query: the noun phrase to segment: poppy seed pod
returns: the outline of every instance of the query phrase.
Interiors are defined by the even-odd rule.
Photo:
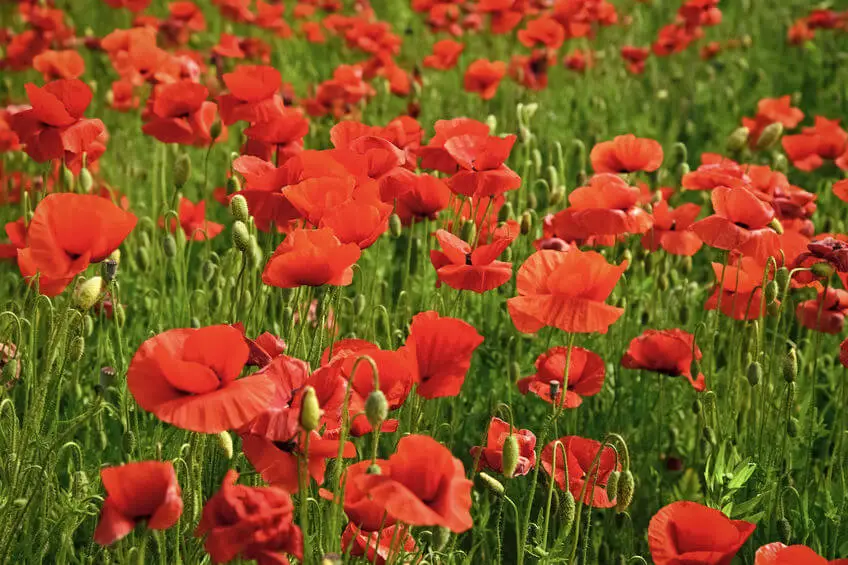
[[[371,392],[366,399],[365,408],[366,418],[374,429],[379,429],[387,418],[388,412],[388,403],[384,393],[378,389]]]
[[[503,495],[505,491],[503,484],[495,478],[484,472],[480,472],[478,475],[479,478],[486,487],[496,495],[499,496]]]
[[[791,523],[785,517],[781,517],[777,522],[777,528],[780,541],[788,546],[790,544],[792,536],[792,530]]]
[[[503,473],[506,478],[512,478],[518,465],[519,455],[518,437],[513,433],[511,433],[505,438],[502,453],[502,465]]]
[[[84,354],[85,346],[85,342],[83,336],[76,336],[70,343],[68,347],[67,353],[68,359],[72,362],[77,362],[81,360]]]
[[[635,487],[635,480],[633,475],[630,470],[626,470],[620,475],[618,482],[617,498],[616,511],[620,513],[630,506],[633,499]]]
[[[747,144],[750,131],[747,127],[739,127],[731,133],[727,140],[726,146],[729,151],[734,152],[741,151],[745,146]]]
[[[172,234],[169,233],[163,236],[162,243],[163,251],[167,259],[172,259],[176,256],[177,252],[177,246],[176,241]]]
[[[366,471],[366,474],[371,475],[380,475],[382,474],[382,470],[380,466],[375,463],[371,463],[368,467]]]
[[[615,500],[617,496],[618,492],[618,485],[621,473],[617,471],[612,471],[609,475],[607,479],[606,491],[608,499],[611,501]]]
[[[79,184],[80,188],[83,193],[90,193],[93,185],[93,178],[91,172],[86,168],[82,168],[79,174]]]
[[[82,311],[86,311],[93,307],[98,302],[104,287],[104,279],[98,276],[95,276],[78,285],[75,290],[73,297],[74,306]]]
[[[322,413],[316,393],[315,389],[309,385],[303,388],[303,396],[300,414],[300,425],[305,431],[310,432],[318,429],[320,422]]]
[[[759,362],[755,361],[748,365],[747,372],[747,379],[750,385],[753,387],[757,386],[762,380],[762,373],[763,371],[762,366]]]
[[[232,437],[228,431],[222,431],[217,435],[218,439],[218,443],[225,455],[226,459],[231,460],[234,454]]]
[[[247,252],[250,248],[251,241],[247,226],[243,221],[236,220],[232,227],[232,240],[235,247],[242,252]]]
[[[390,232],[393,237],[399,237],[402,233],[402,222],[398,214],[394,213],[389,216],[389,226]]]
[[[549,393],[551,398],[557,398],[560,391],[560,385],[561,385],[560,381],[554,380],[549,381]]]
[[[189,179],[191,174],[191,160],[187,153],[181,153],[176,160],[174,167],[174,184],[179,189],[185,185]]]
[[[230,213],[234,219],[248,224],[250,218],[247,200],[241,194],[236,194],[230,199],[229,208]]]
[[[783,359],[783,377],[787,383],[792,383],[797,379],[798,369],[797,353],[795,348],[791,348]]]
[[[784,127],[782,123],[778,122],[774,122],[764,128],[759,137],[755,146],[757,150],[766,150],[770,149],[776,145],[783,133]]]
[[[101,263],[101,274],[106,282],[110,282],[114,281],[117,275],[118,266],[118,262],[110,258],[108,258]]]

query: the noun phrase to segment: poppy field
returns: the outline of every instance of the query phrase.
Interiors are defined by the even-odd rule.
[[[848,125],[848,4],[795,0],[22,0],[0,3],[0,316],[0,563],[117,564],[402,565],[848,565]]]

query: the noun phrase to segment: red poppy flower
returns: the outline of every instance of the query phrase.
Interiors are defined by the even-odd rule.
[[[410,533],[408,527],[395,525],[384,526],[380,531],[368,531],[357,527],[350,522],[342,534],[342,551],[349,551],[350,556],[366,556],[368,563],[376,565],[386,565],[390,557],[394,560],[401,552],[408,553],[415,553],[416,546],[415,540]]]
[[[632,74],[640,74],[644,72],[645,62],[650,55],[650,51],[646,48],[642,48],[631,46],[623,46],[621,49],[620,54],[627,64],[627,70]]]
[[[288,565],[287,553],[302,560],[303,548],[302,532],[294,522],[294,506],[288,493],[276,487],[252,487],[236,484],[238,472],[231,470],[226,473],[221,489],[210,498],[205,505],[195,535],[206,537],[204,547],[214,563],[224,563],[239,558],[254,560],[261,564]]]
[[[444,39],[435,43],[433,47],[433,53],[424,57],[423,64],[426,67],[441,70],[449,70],[455,67],[461,54],[466,46],[463,43],[449,39]]]
[[[522,394],[532,392],[547,402],[554,403],[566,408],[575,408],[581,405],[584,397],[594,396],[602,390],[605,376],[605,365],[601,357],[591,351],[578,347],[572,347],[569,364],[569,347],[554,347],[539,356],[535,362],[536,374],[518,380],[517,386]],[[553,382],[558,390],[555,398],[551,395]],[[568,362],[568,385],[563,387]]]
[[[94,541],[101,545],[109,545],[129,534],[139,522],[144,522],[147,528],[155,530],[166,530],[177,523],[183,510],[181,492],[173,465],[169,462],[144,461],[115,467],[108,467],[101,470],[101,479],[107,494],[94,535]]]
[[[719,297],[721,296],[720,310],[726,315],[738,320],[750,320],[757,319],[765,315],[762,306],[762,285],[766,264],[752,257],[740,257],[734,265],[729,265],[726,269],[722,264],[716,263],[712,264],[716,280],[713,293],[705,304],[705,310],[713,310],[719,307]],[[769,278],[773,277],[770,272]]]
[[[719,0],[688,0],[678,9],[678,16],[685,22],[688,27],[693,28],[702,26],[707,27],[714,26],[720,24],[722,19],[722,14],[718,6]]]
[[[844,326],[845,318],[848,314],[848,291],[841,289],[827,288],[825,293],[819,292],[817,298],[805,301],[797,306],[796,315],[803,326],[811,330],[832,334],[840,334]]]
[[[468,118],[459,118],[451,120],[437,120],[434,126],[435,134],[427,146],[420,147],[418,151],[421,161],[421,167],[425,169],[433,169],[448,174],[454,174],[459,168],[458,163],[445,148],[445,143],[451,138],[465,135],[476,136],[489,136],[490,130],[487,124]]]
[[[525,47],[532,48],[537,45],[541,45],[549,49],[554,50],[559,49],[562,45],[565,39],[565,30],[559,22],[550,16],[543,16],[536,19],[528,21],[525,29],[519,30],[517,36],[519,40]]]
[[[301,286],[321,286],[325,285],[346,286],[352,282],[353,273],[352,266],[359,259],[361,252],[358,246],[353,243],[342,244],[329,228],[311,230],[301,229],[293,230],[277,248],[268,261],[263,272],[262,279],[265,284],[282,288],[295,288]]]
[[[9,239],[9,244],[0,244],[0,259],[16,259],[18,255],[18,250],[23,249],[27,247],[27,226],[24,218],[22,217],[17,220],[5,224],[5,231]]]
[[[466,135],[452,136],[444,142],[444,148],[449,156],[459,165],[459,169],[447,182],[450,189],[456,194],[482,197],[499,195],[505,192],[519,188],[521,184],[521,178],[505,164],[516,139],[515,134],[503,137],[484,135]]]
[[[143,132],[164,143],[174,143],[185,145],[207,146],[216,141],[212,138],[210,129],[217,116],[217,104],[205,100],[209,92],[205,86],[188,80],[157,86],[154,95],[150,119],[142,128]],[[224,129],[217,140],[225,140],[225,130]]]
[[[352,523],[366,530],[377,531],[383,524],[388,525],[398,522],[413,526],[443,526],[456,533],[467,531],[473,524],[470,514],[472,482],[466,478],[462,463],[445,447],[429,436],[409,435],[400,439],[396,452],[387,460],[376,460],[381,470],[380,474],[368,474],[369,460],[349,466],[346,471],[344,509]]]
[[[842,365],[848,368],[848,337],[840,344],[840,351],[839,358]]]
[[[754,565],[848,565],[848,559],[838,559],[829,561],[819,555],[814,551],[808,547],[803,545],[797,545],[787,546],[780,542],[774,542],[761,547],[757,550]]]
[[[569,196],[570,207],[556,214],[553,219],[553,229],[556,234],[567,240],[586,239],[592,236],[616,236],[624,234],[635,234],[648,232],[653,223],[653,218],[646,211],[638,206],[641,195],[638,188],[631,186],[617,175],[606,173],[593,175],[588,185],[573,190]]]
[[[80,77],[85,71],[85,64],[84,60],[80,54],[73,50],[67,50],[59,51],[47,50],[36,56],[33,60],[33,67],[36,71],[41,72],[45,81],[60,79],[75,79]]]
[[[264,332],[254,339],[248,338],[245,334],[245,329],[241,322],[231,325],[241,333],[249,350],[249,355],[246,366],[266,367],[273,359],[283,355],[287,347],[286,342],[281,338],[269,332]]]
[[[253,123],[268,121],[282,112],[283,103],[278,93],[282,84],[280,73],[272,67],[263,65],[240,65],[231,73],[225,73],[222,78],[230,93],[219,96],[218,101],[222,120],[225,125],[230,125],[240,120]]]
[[[127,384],[137,403],[144,409],[153,413],[161,420],[181,428],[202,433],[215,433],[241,427],[264,411],[274,398],[275,383],[265,375],[259,373],[243,378],[238,378],[249,356],[249,350],[240,332],[231,326],[220,325],[196,329],[172,329],[144,341],[133,358],[127,375]]]
[[[578,49],[574,49],[564,57],[562,62],[565,67],[573,71],[584,73],[588,68],[592,68],[594,65],[594,55],[592,51]]]
[[[467,93],[476,93],[484,100],[492,99],[495,95],[499,85],[506,73],[507,67],[505,63],[501,61],[491,61],[484,59],[477,59],[467,67],[464,77],[464,87]]]
[[[645,330],[642,334],[631,341],[627,351],[624,355],[621,362],[623,367],[631,369],[641,369],[655,372],[673,377],[684,376],[698,392],[706,389],[705,377],[701,372],[694,378],[691,373],[691,366],[694,359],[700,361],[702,357],[702,351],[694,344],[694,335],[677,328],[666,330]]]
[[[750,190],[739,188],[718,187],[712,191],[711,199],[715,213],[691,225],[691,229],[708,245],[715,248],[731,251],[736,251],[765,260],[769,256],[775,255],[780,246],[778,235],[771,227],[775,216],[774,209],[759,199]]]
[[[138,107],[140,100],[135,94],[133,84],[125,80],[120,80],[112,83],[111,89],[107,95],[107,99],[111,108],[118,111],[125,112]]]
[[[299,109],[281,107],[282,102],[275,102],[276,96],[271,102],[263,103],[252,107],[249,112],[258,116],[264,116],[264,120],[253,123],[244,132],[248,139],[243,153],[249,155],[257,155],[270,159],[276,156],[277,164],[282,166],[290,158],[303,150],[303,138],[309,133],[309,122]],[[241,112],[247,111],[247,107],[242,107]],[[277,104],[281,105],[277,109],[273,109]]]
[[[408,181],[407,185],[408,189],[398,195],[396,212],[405,226],[413,222],[425,219],[435,220],[440,212],[446,208],[450,202],[451,192],[447,185],[440,178],[427,174],[414,175],[410,173],[402,178]]]
[[[27,232],[28,247],[19,251],[19,264],[32,271],[24,274],[31,277],[36,272],[54,281],[65,280],[57,292],[49,294],[58,294],[74,276],[86,269],[89,264],[102,261],[118,248],[135,226],[137,219],[134,215],[121,209],[108,200],[94,195],[81,195],[69,193],[57,193],[46,196],[37,206]]]
[[[816,116],[814,126],[803,129],[801,134],[785,136],[782,139],[783,148],[795,167],[804,171],[812,171],[822,166],[825,160],[836,160],[845,153],[848,146],[848,133],[839,126],[840,119],[830,120],[820,116]]]
[[[780,123],[787,129],[795,128],[804,118],[804,113],[799,109],[791,106],[791,96],[787,95],[779,98],[769,98],[761,99],[758,103],[756,116],[752,118],[742,118],[742,126],[749,128],[749,143],[753,147],[758,141],[763,129],[773,123]]]
[[[651,46],[652,52],[657,56],[662,57],[667,56],[684,51],[694,41],[703,35],[703,30],[699,27],[690,27],[676,23],[665,25],[658,33],[657,39]]]
[[[61,158],[67,153],[82,154],[105,132],[105,127],[99,119],[86,119],[82,117],[92,98],[92,91],[85,83],[77,79],[64,79],[51,82],[40,88],[28,82],[25,86],[31,108],[12,114],[9,118],[11,127],[25,146],[26,153],[38,163]]]
[[[410,334],[404,347],[408,352],[413,361],[415,380],[418,384],[417,393],[424,398],[433,398],[458,395],[470,366],[473,353],[484,340],[473,326],[459,319],[448,317],[441,317],[436,311],[428,311],[414,315],[410,327]]]
[[[601,442],[577,436],[566,436],[553,441],[545,446],[540,455],[542,467],[549,477],[554,469],[553,460],[556,451],[555,481],[561,490],[568,489],[578,502],[583,495],[583,503],[595,508],[612,508],[616,503],[607,496],[606,485],[611,472],[621,470],[621,464],[617,462],[617,458],[614,449],[608,445],[604,447],[597,465],[593,464],[601,448]],[[568,465],[563,462],[562,449],[555,447],[557,440],[563,445]],[[568,485],[565,481],[566,467],[568,475]]]
[[[195,241],[202,241],[216,237],[222,231],[224,226],[221,224],[209,221],[205,219],[206,201],[202,201],[195,204],[185,197],[181,197],[179,205],[179,224],[183,232],[188,239]],[[176,233],[177,229],[177,223],[174,218],[170,218],[169,225],[169,229],[172,233]],[[160,218],[160,226],[164,226],[165,223],[164,218]]]
[[[848,179],[843,179],[833,184],[833,192],[836,197],[845,202],[848,202]]]
[[[653,207],[653,226],[641,239],[642,246],[651,251],[655,251],[661,247],[667,252],[673,255],[692,256],[702,247],[703,243],[697,233],[688,229],[700,213],[701,207],[695,204],[687,203],[680,206],[675,209],[671,209],[666,201],[661,201]]]
[[[507,300],[508,309],[513,322],[518,330],[525,333],[534,333],[546,326],[556,327],[566,332],[589,333],[593,332],[606,333],[610,325],[622,315],[624,309],[604,304],[627,266],[625,262],[618,267],[609,264],[603,256],[593,251],[584,252],[576,249],[564,253],[551,250],[538,251],[531,255],[519,269],[517,276],[517,288],[518,296]]]
[[[337,366],[323,367],[310,375],[308,365],[303,361],[282,355],[275,358],[259,372],[275,383],[276,387],[275,397],[267,409],[239,431],[245,455],[264,480],[289,492],[298,492],[299,466],[303,456],[308,457],[308,470],[311,477],[319,484],[323,483],[327,459],[338,457],[339,440],[325,438],[315,432],[310,433],[309,451],[304,453],[305,435],[300,426],[300,416],[304,386],[311,386],[315,389],[322,412],[321,424],[326,433],[337,433],[341,425],[341,414],[345,396],[346,382]],[[343,457],[356,457],[356,450],[352,443],[346,442],[343,451]]]
[[[743,188],[750,187],[751,181],[746,170],[737,163],[719,155],[706,153],[701,156],[702,163],[696,170],[685,174],[681,182],[684,189],[691,190],[712,190],[718,187]]]
[[[435,233],[443,251],[431,250],[430,259],[437,273],[437,286],[443,283],[457,290],[467,290],[480,294],[501,286],[512,278],[512,264],[496,260],[506,249],[518,235],[518,231],[507,228],[506,232],[489,244],[479,246],[473,249],[471,245],[447,231],[440,229]]]
[[[655,565],[676,565],[683,563],[694,565],[728,565],[754,530],[755,524],[739,520],[731,520],[719,511],[690,501],[678,501],[662,508],[651,520],[648,531],[649,548]]]
[[[486,447],[475,446],[471,448],[471,455],[475,458],[479,457],[478,470],[489,469],[503,474],[503,450],[506,439],[510,433],[510,427],[508,423],[498,418],[493,417],[488,427]],[[536,439],[535,435],[529,430],[513,428],[512,432],[516,436],[519,448],[518,463],[513,476],[522,476],[528,474],[536,465],[536,455],[535,451]]]
[[[511,78],[526,88],[533,90],[542,90],[546,88],[548,84],[548,69],[555,64],[556,60],[553,52],[542,49],[536,49],[529,55],[513,55],[511,59],[508,71]]]
[[[630,134],[615,137],[612,141],[601,142],[595,145],[590,154],[592,166],[596,173],[629,173],[639,171],[653,172],[659,168],[663,159],[663,153],[661,145],[653,139],[638,138]]]

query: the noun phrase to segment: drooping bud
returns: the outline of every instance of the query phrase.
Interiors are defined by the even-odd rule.
[[[104,287],[104,283],[103,278],[96,276],[85,281],[77,286],[74,292],[73,299],[74,306],[82,311],[86,311],[93,307],[99,300]]]
[[[561,498],[560,507],[560,512],[562,523],[562,528],[564,532],[569,532],[575,520],[576,512],[576,501],[570,490],[566,490]]]
[[[137,445],[137,440],[133,431],[128,429],[123,435],[122,442],[124,451],[129,454],[133,453]]]
[[[684,163],[688,163],[688,150],[685,144],[678,142],[673,145],[672,152],[672,162],[676,164]]]
[[[247,200],[243,195],[236,194],[230,199],[229,208],[230,213],[234,219],[248,224],[250,218]]]
[[[303,395],[300,416],[300,425],[305,431],[309,432],[319,429],[322,413],[316,393],[315,389],[309,385],[303,388]]]
[[[353,304],[354,314],[358,316],[363,313],[367,305],[365,295],[360,293],[354,297]]]
[[[816,276],[820,278],[825,279],[829,278],[834,274],[835,270],[829,263],[823,262],[819,262],[814,264],[810,268],[811,272]]]
[[[618,494],[618,485],[621,473],[617,471],[613,471],[608,475],[606,489],[607,497],[611,502],[615,500]]]
[[[502,465],[503,473],[506,478],[512,478],[519,462],[519,449],[518,438],[514,433],[510,433],[505,439],[502,454]]]
[[[787,423],[787,433],[790,438],[795,438],[798,436],[799,428],[799,424],[798,420],[794,417],[790,417]]]
[[[764,128],[759,137],[755,146],[757,150],[766,150],[770,149],[776,145],[783,133],[784,127],[782,123],[778,122],[774,122]]]
[[[506,201],[499,211],[498,216],[498,221],[504,222],[510,219],[514,218],[514,210],[511,202]]]
[[[774,153],[772,160],[772,169],[777,172],[786,173],[789,167],[789,162],[785,155],[781,153]]]
[[[715,446],[717,442],[716,438],[715,433],[712,427],[706,426],[703,430],[703,437],[708,443]]]
[[[765,293],[766,302],[769,306],[776,301],[778,294],[778,284],[773,280],[769,280],[765,287]]]
[[[177,252],[177,246],[176,241],[172,234],[168,233],[163,236],[162,243],[163,251],[167,259],[172,259],[176,256]]]
[[[565,192],[563,187],[554,187],[550,193],[549,204],[551,206],[556,206],[563,201],[565,196]]]
[[[79,174],[79,183],[81,191],[85,193],[89,193],[93,186],[93,178],[91,173],[88,168],[82,168]]]
[[[533,217],[529,212],[525,211],[521,217],[520,226],[520,230],[521,234],[526,235],[532,230],[533,224]]]
[[[792,383],[797,379],[798,369],[797,353],[795,348],[793,346],[787,353],[783,361],[783,377],[787,383]]]
[[[246,224],[240,220],[236,220],[232,227],[232,238],[234,246],[241,252],[247,252],[250,248],[250,236]]]
[[[779,292],[785,292],[790,278],[790,272],[787,267],[783,266],[778,269],[775,275],[775,281],[777,284]]]
[[[747,372],[747,379],[751,387],[755,387],[760,383],[762,379],[762,375],[763,371],[762,366],[759,362],[755,361],[748,365]]]
[[[402,233],[402,223],[401,219],[398,214],[394,213],[389,216],[389,226],[390,234],[394,237],[399,237]]]
[[[777,522],[777,528],[779,536],[779,540],[786,545],[790,545],[792,537],[792,527],[790,521],[784,517],[781,517]]]
[[[620,513],[624,510],[629,507],[633,499],[635,487],[635,480],[633,475],[630,470],[625,470],[619,478],[618,485],[616,511]]]
[[[233,443],[232,438],[229,432],[225,430],[218,434],[218,439],[219,445],[224,453],[225,457],[229,460],[232,459],[234,452],[233,447]]]
[[[440,551],[446,547],[451,535],[451,530],[443,526],[439,526],[434,528],[433,535],[433,547],[436,551]]]
[[[769,226],[778,234],[783,234],[784,230],[780,220],[775,217],[770,221]]]
[[[745,146],[747,144],[750,131],[747,127],[739,127],[731,133],[727,140],[726,146],[729,151],[734,152],[741,151]]]
[[[376,430],[380,428],[387,417],[388,413],[388,404],[384,393],[378,389],[371,392],[366,399],[365,408],[366,418],[371,426]]]
[[[69,343],[67,353],[68,359],[73,363],[77,362],[81,360],[84,354],[85,348],[85,342],[83,336],[77,336]]]
[[[174,166],[174,183],[177,189],[181,189],[188,181],[191,175],[191,161],[189,155],[184,152],[178,156]]]
[[[496,495],[499,496],[503,495],[505,491],[503,484],[495,478],[484,472],[480,472],[478,476],[482,483],[492,492]]]

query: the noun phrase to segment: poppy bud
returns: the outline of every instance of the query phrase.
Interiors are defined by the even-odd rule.
[[[559,173],[556,167],[552,166],[548,166],[547,170],[550,184],[550,186],[555,188],[560,187],[559,177]]]
[[[706,426],[703,430],[703,437],[709,444],[714,445],[717,443],[715,433],[711,426]]]
[[[685,162],[679,164],[676,169],[677,176],[681,178],[687,174],[691,171],[690,166],[686,163]]]
[[[568,490],[566,490],[560,502],[560,509],[562,524],[562,531],[567,532],[570,530],[572,525],[573,525],[576,513],[576,502],[572,493]]]
[[[695,399],[697,400],[693,401],[692,408],[692,412],[696,415],[700,414],[701,410],[701,403],[699,399]]]
[[[549,206],[556,206],[564,200],[565,194],[563,187],[555,187],[551,192],[549,200]]]
[[[163,236],[162,243],[163,251],[167,259],[172,259],[176,256],[177,252],[177,246],[176,241],[172,234],[168,233]]]
[[[774,279],[778,286],[778,290],[781,292],[785,292],[790,278],[790,272],[788,268],[784,266],[779,268],[776,273]]]
[[[70,343],[68,347],[67,353],[68,359],[72,362],[77,362],[81,360],[84,354],[85,346],[85,342],[83,336],[76,336]]]
[[[70,169],[63,165],[62,166],[61,175],[62,183],[64,188],[69,191],[73,191],[75,180],[73,173]]]
[[[768,315],[775,316],[779,313],[780,307],[778,303],[776,302],[771,302],[773,303],[768,304],[766,310]]]
[[[179,189],[185,185],[191,176],[191,161],[189,155],[183,151],[178,157],[174,166],[174,184]]]
[[[766,150],[770,149],[776,145],[783,133],[784,127],[782,123],[778,122],[774,122],[764,128],[757,141],[755,146],[757,150]]]
[[[208,260],[203,263],[201,272],[202,278],[207,284],[211,282],[215,275],[217,270],[217,266],[212,260]]]
[[[658,281],[660,290],[665,291],[667,291],[670,285],[669,284],[669,279],[667,275],[663,274],[664,275],[661,275]]]
[[[76,471],[73,475],[73,492],[75,498],[84,498],[84,494],[89,486],[89,482],[87,474],[83,471]]]
[[[498,122],[497,117],[491,114],[487,116],[486,121],[487,126],[489,127],[490,135],[496,135],[497,128]]]
[[[765,294],[766,302],[770,305],[776,301],[778,293],[778,285],[773,279],[766,284],[765,289]]]
[[[434,529],[433,534],[433,547],[436,551],[440,551],[445,548],[447,544],[450,539],[451,534],[451,530],[443,526],[439,526]]]
[[[476,237],[477,231],[476,224],[470,220],[466,220],[462,225],[460,235],[461,239],[467,242],[472,243]]]
[[[531,130],[527,127],[519,124],[519,138],[521,143],[524,144],[528,143],[529,141],[533,139],[533,135]]]
[[[794,417],[790,417],[787,423],[787,433],[790,438],[796,438],[798,435],[798,431],[799,425],[798,420]]]
[[[241,252],[247,252],[250,248],[250,236],[246,224],[240,220],[236,220],[232,227],[232,238],[234,246]]]
[[[389,218],[389,226],[390,232],[393,237],[399,237],[402,232],[402,223],[400,217],[396,213],[392,213]]]
[[[229,208],[230,213],[234,219],[248,224],[250,218],[247,200],[243,195],[236,194],[230,199]]]
[[[86,168],[82,168],[79,174],[79,183],[81,191],[88,194],[91,190],[93,185],[93,178],[91,172]]]
[[[777,528],[779,536],[779,540],[786,545],[790,545],[791,540],[792,536],[792,530],[791,523],[785,517],[781,517],[777,522]]]
[[[74,292],[73,298],[74,306],[81,310],[86,311],[93,307],[98,302],[104,287],[104,282],[102,278],[95,276],[85,281],[77,286]]]
[[[673,145],[672,152],[672,162],[676,164],[684,163],[688,162],[688,150],[685,144],[678,142]]]
[[[626,470],[621,474],[618,483],[616,511],[620,513],[624,510],[629,507],[632,502],[635,488],[635,480],[633,475],[630,470]]]
[[[512,478],[517,467],[519,458],[519,450],[518,439],[514,433],[511,433],[505,438],[502,453],[502,465],[503,473],[506,478]]]
[[[793,383],[797,379],[798,369],[797,352],[793,346],[788,352],[784,358],[783,363],[783,377],[787,383]]]
[[[388,413],[388,407],[387,400],[384,393],[378,389],[371,392],[366,399],[365,408],[366,417],[369,423],[375,430],[380,428],[387,417]]]
[[[499,211],[498,216],[498,222],[504,222],[510,219],[514,218],[514,210],[511,202],[506,202]]]
[[[610,501],[614,501],[617,497],[619,480],[621,473],[617,471],[613,471],[608,475],[606,489],[607,496]]]
[[[520,376],[520,366],[518,362],[514,361],[510,363],[508,369],[509,373],[509,379],[511,383],[517,381]]]
[[[121,303],[114,306],[113,316],[116,323],[119,327],[123,327],[125,323],[126,319],[126,312],[124,307]]]
[[[692,263],[692,258],[688,256],[687,256],[683,258],[682,270],[685,274],[689,274],[692,270],[693,262]]]
[[[228,431],[223,431],[218,434],[219,445],[224,453],[228,460],[232,459],[234,453],[233,448],[233,443],[231,435]]]
[[[303,390],[303,396],[300,414],[300,424],[303,429],[308,432],[316,430],[320,425],[322,413],[314,387],[306,386]]]
[[[533,210],[538,209],[538,199],[535,193],[532,192],[527,195],[527,204],[529,209]]]
[[[785,174],[788,170],[788,161],[785,155],[781,153],[774,153],[772,160],[772,167],[776,172],[780,172]]]
[[[585,175],[584,167],[585,169],[586,155],[586,147],[582,140],[576,139],[571,142],[571,147],[573,152],[575,156],[580,169]]]
[[[252,267],[257,267],[263,265],[264,256],[263,252],[257,241],[255,237],[251,236],[250,241],[250,246],[249,251],[248,258]]]
[[[137,441],[134,432],[131,430],[127,430],[123,435],[122,440],[123,448],[126,453],[131,454],[135,449],[137,445]]]
[[[783,234],[784,230],[782,225],[780,221],[775,217],[770,221],[769,225],[775,232],[779,234]]]
[[[478,475],[479,478],[484,485],[495,494],[499,496],[503,495],[505,491],[503,484],[495,478],[484,472],[480,472]]]
[[[198,329],[201,327],[201,323],[199,319],[196,317],[192,317],[190,321],[190,327],[194,329]]]
[[[810,268],[811,272],[818,277],[826,279],[830,277],[835,271],[833,267],[829,263],[823,262],[813,264]]]
[[[534,149],[531,153],[536,174],[539,175],[541,174],[542,163],[543,163],[541,152],[537,149]]]
[[[373,463],[368,466],[368,467],[366,471],[366,474],[373,475],[381,475],[382,473],[381,467],[377,464]]]
[[[747,379],[750,385],[753,387],[757,386],[761,382],[763,369],[760,363],[755,361],[748,365],[747,374]]]
[[[94,328],[94,322],[92,317],[88,314],[86,314],[83,319],[83,334],[87,337],[91,336],[93,332]]]
[[[533,218],[530,213],[525,211],[521,217],[520,226],[520,230],[521,234],[526,235],[532,230],[533,224]]]
[[[366,297],[362,294],[358,294],[354,297],[353,304],[354,314],[358,316],[362,314],[366,307]]]
[[[731,133],[727,140],[726,146],[729,151],[734,152],[741,151],[747,143],[750,131],[747,127],[739,127]]]

